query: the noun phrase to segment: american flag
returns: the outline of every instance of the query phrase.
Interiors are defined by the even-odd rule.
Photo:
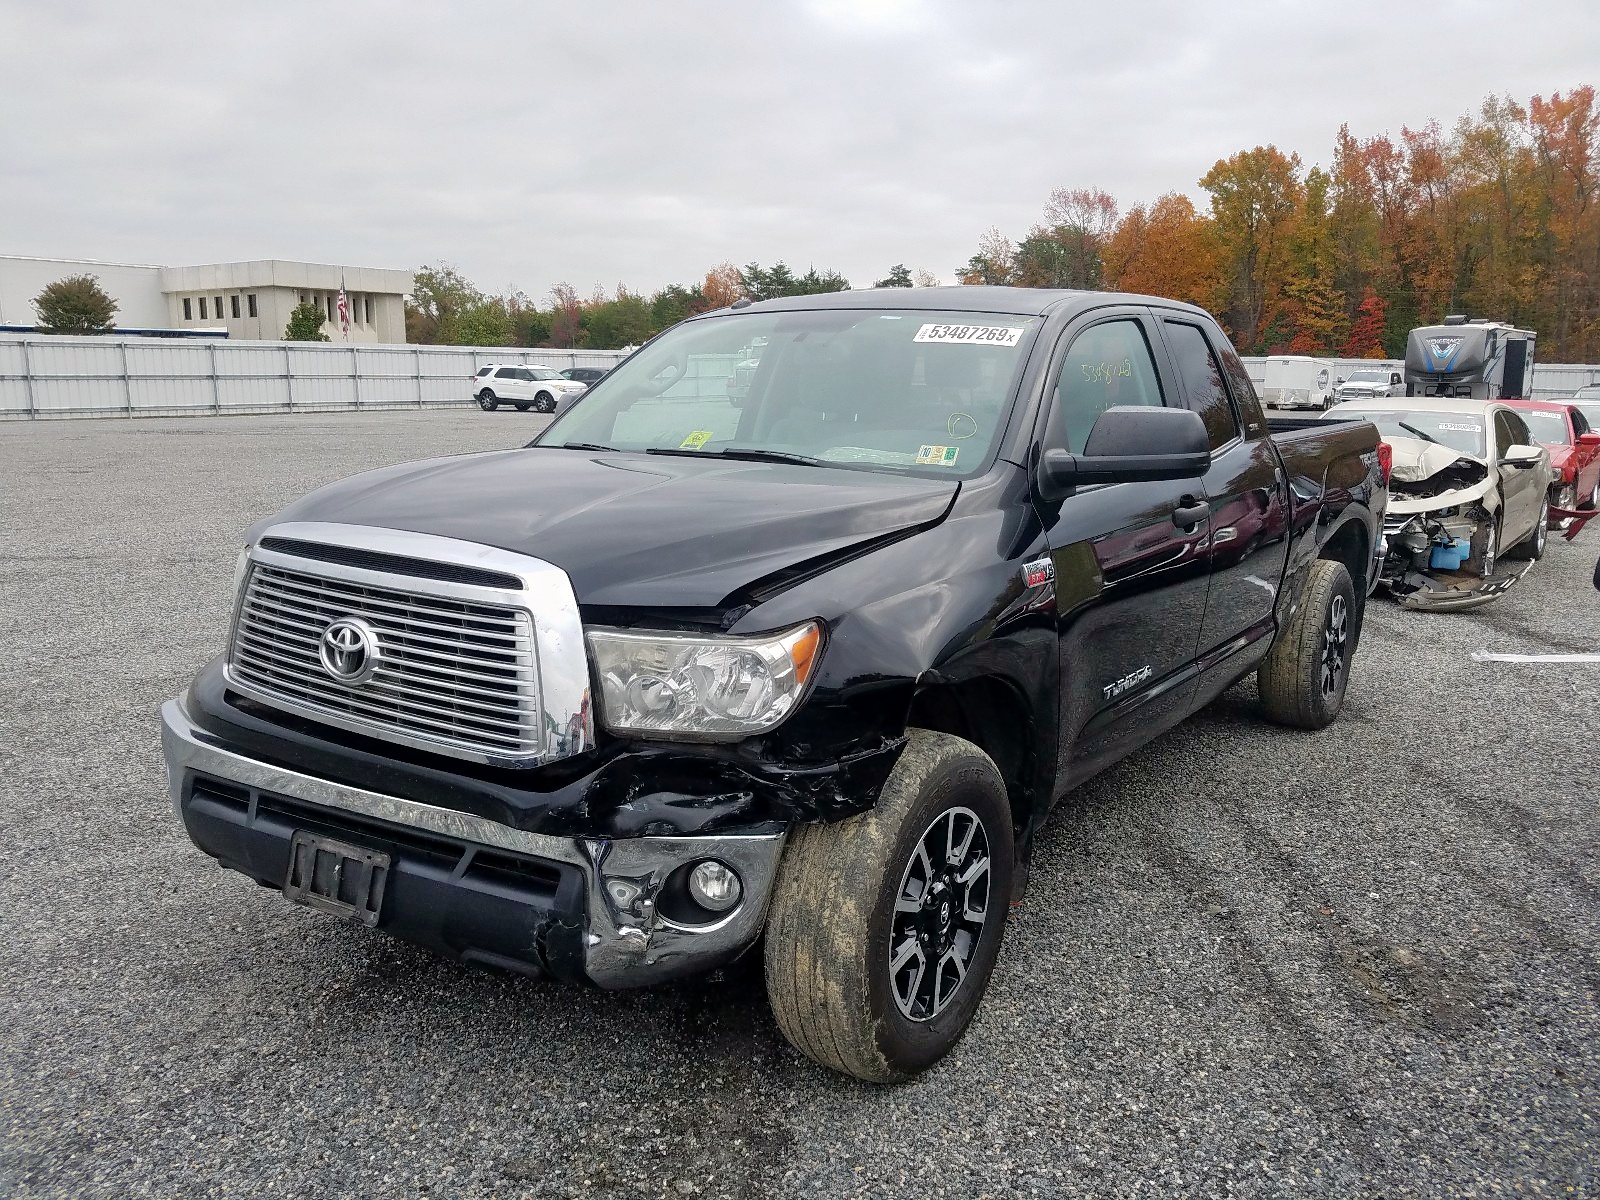
[[[350,324],[349,315],[349,304],[343,281],[341,279],[341,287],[337,297],[337,310],[339,322],[345,339],[348,340]]]

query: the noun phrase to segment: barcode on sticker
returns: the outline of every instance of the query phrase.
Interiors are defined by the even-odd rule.
[[[1023,332],[1021,327],[931,324],[921,325],[914,337],[914,342],[926,342],[960,344],[982,344],[1009,347],[1017,345]]]

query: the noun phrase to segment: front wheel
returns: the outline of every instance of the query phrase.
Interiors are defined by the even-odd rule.
[[[1332,723],[1340,711],[1348,681],[1349,667],[1359,636],[1360,612],[1349,572],[1342,563],[1324,559],[1312,563],[1299,608],[1282,629],[1258,671],[1258,689],[1266,716],[1275,723],[1306,729],[1321,729]]]
[[[535,401],[541,413],[551,413],[555,411],[556,403],[554,398],[550,393],[542,391],[536,395]]]
[[[1542,503],[1533,532],[1521,542],[1504,552],[1505,557],[1528,561],[1536,561],[1542,558],[1546,548],[1549,528],[1549,502],[1546,498]]]
[[[486,388],[478,394],[477,398],[480,408],[486,411],[496,411],[499,402],[492,390]]]
[[[779,869],[766,933],[765,972],[769,1001],[780,1029],[793,1046],[825,1067],[871,1082],[903,1081],[933,1065],[958,1042],[977,1010],[998,953],[1012,888],[1014,842],[1007,794],[994,762],[976,746],[951,735],[914,729],[874,808],[838,823],[803,825],[792,833]]]

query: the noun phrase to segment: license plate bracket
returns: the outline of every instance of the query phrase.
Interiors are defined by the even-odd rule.
[[[371,928],[377,925],[391,865],[391,855],[297,829],[291,836],[289,865],[282,892],[289,901],[334,914],[359,920]]]

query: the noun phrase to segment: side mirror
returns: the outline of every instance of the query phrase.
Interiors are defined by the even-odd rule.
[[[1524,445],[1513,445],[1507,449],[1502,459],[1503,465],[1507,465],[1522,469],[1532,468],[1539,460],[1541,456],[1541,451],[1539,447]]]
[[[1104,411],[1094,424],[1081,455],[1058,449],[1044,450],[1039,463],[1038,482],[1041,495],[1047,500],[1060,499],[1081,484],[1149,481],[1197,478],[1204,475],[1210,465],[1209,438],[1202,418],[1192,410],[1149,406],[1117,406]]]
[[[1335,377],[1335,385],[1341,385],[1346,382],[1345,377]]]
[[[1579,435],[1577,439],[1577,444],[1582,446],[1593,447],[1600,447],[1600,432],[1590,431]]]

